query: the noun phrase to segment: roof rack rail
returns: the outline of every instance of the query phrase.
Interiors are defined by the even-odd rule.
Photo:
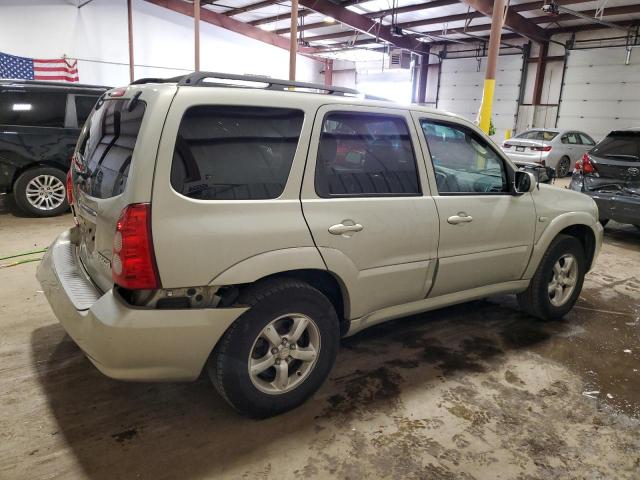
[[[129,85],[135,85],[151,83],[176,83],[180,81],[185,76],[177,76],[175,77],[165,78],[153,77],[141,78],[133,81]]]
[[[329,86],[321,84],[291,81],[256,75],[242,75],[212,72],[195,72],[178,78],[178,86],[239,86],[232,84],[217,84],[213,83],[203,84],[205,79],[211,78],[213,79],[230,80],[240,82],[262,83],[268,85],[264,88],[271,90],[287,90],[292,87],[317,90],[329,93],[327,94],[360,96],[364,94],[354,89],[335,86]]]

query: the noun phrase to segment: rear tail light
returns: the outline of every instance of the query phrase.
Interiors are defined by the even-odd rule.
[[[66,181],[66,190],[67,200],[69,204],[69,205],[73,205],[74,200],[73,197],[73,184],[72,173],[70,169],[67,174]]]
[[[577,161],[575,165],[575,171],[582,171],[583,174],[593,174],[597,172],[595,167],[591,161],[590,157],[589,157],[588,153],[585,153],[581,160]]]
[[[142,289],[155,289],[160,288],[160,284],[153,247],[151,233],[151,225],[150,204],[146,203],[128,205],[122,212],[117,223],[113,246],[112,267],[112,276],[114,283],[124,288],[133,290]]]
[[[550,146],[543,146],[541,147],[534,146],[530,147],[531,151],[546,152],[547,152],[551,151],[552,147]]]
[[[504,149],[508,149],[512,147],[512,145],[508,143],[503,143],[503,145],[502,145]]]

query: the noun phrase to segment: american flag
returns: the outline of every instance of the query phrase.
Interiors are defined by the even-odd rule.
[[[77,66],[77,60],[65,58],[57,59],[35,59],[10,55],[6,54],[0,52],[0,78],[34,80],[44,80],[74,82],[79,82]]]

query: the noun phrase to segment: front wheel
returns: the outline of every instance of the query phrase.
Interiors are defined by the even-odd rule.
[[[16,204],[23,212],[32,215],[42,217],[58,216],[69,209],[66,196],[66,176],[63,171],[52,167],[37,167],[25,171],[18,177],[13,187],[13,191]]]
[[[518,295],[519,304],[524,311],[542,320],[552,320],[564,316],[574,305],[581,291],[586,271],[586,263],[585,254],[582,244],[574,237],[566,235],[558,235],[547,249],[527,290]]]
[[[219,393],[239,412],[257,418],[269,417],[292,409],[300,405],[320,387],[328,375],[336,358],[339,341],[339,325],[337,316],[332,304],[323,294],[306,283],[291,279],[272,279],[248,288],[240,297],[237,303],[251,307],[227,331],[216,347],[207,365],[209,376]]]

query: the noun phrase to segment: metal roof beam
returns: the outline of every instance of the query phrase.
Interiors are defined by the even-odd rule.
[[[538,42],[543,42],[548,40],[549,36],[546,31],[524,17],[515,12],[510,8],[508,8],[504,23],[504,27],[529,39]],[[482,13],[490,18],[493,13],[493,0],[459,0],[468,5],[475,10]]]
[[[334,18],[335,20],[356,30],[381,39],[397,47],[418,52],[423,51],[424,47],[423,43],[414,38],[408,37],[398,37],[391,34],[391,27],[378,22],[340,6],[332,3],[327,0],[299,0],[300,4],[321,14]],[[306,38],[306,40],[311,42],[312,38]]]

